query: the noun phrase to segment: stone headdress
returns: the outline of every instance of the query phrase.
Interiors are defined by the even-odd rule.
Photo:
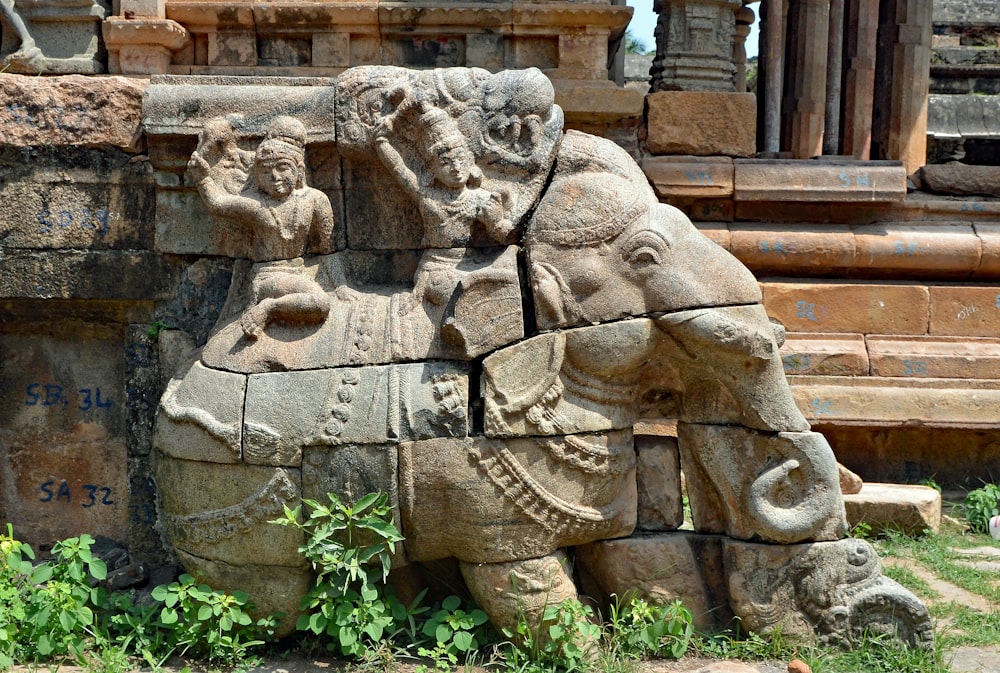
[[[265,160],[289,159],[299,167],[296,187],[302,187],[305,183],[305,150],[306,130],[303,122],[288,116],[279,116],[274,119],[267,129],[265,137],[258,146],[255,156],[256,161]]]

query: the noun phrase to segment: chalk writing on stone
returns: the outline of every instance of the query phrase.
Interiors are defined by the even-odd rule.
[[[26,406],[41,406],[45,407],[58,406],[69,407],[72,403],[81,411],[90,411],[96,409],[105,409],[113,407],[113,401],[99,387],[89,388],[79,388],[74,392],[61,385],[50,383],[32,383],[26,386],[24,404]]]
[[[112,489],[107,486],[92,484],[82,484],[83,494],[77,493],[78,503],[84,508],[90,508],[96,506],[112,506],[116,503],[112,498]],[[57,503],[64,502],[71,505],[74,501],[74,495],[69,483],[65,480],[60,480],[57,485],[56,480],[50,480],[43,483],[39,486],[40,495],[38,501],[48,503]]]
[[[48,233],[60,229],[65,229],[76,226],[82,229],[96,230],[100,236],[106,235],[109,229],[109,221],[120,219],[120,215],[103,208],[95,211],[87,207],[83,207],[76,211],[63,209],[55,211],[47,210],[41,210],[36,215],[40,233]]]

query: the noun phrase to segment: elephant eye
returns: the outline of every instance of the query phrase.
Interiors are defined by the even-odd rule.
[[[646,231],[638,234],[628,241],[623,251],[623,259],[631,266],[639,269],[651,266],[658,266],[663,263],[663,259],[668,251],[668,246],[665,240],[654,233]]]
[[[642,247],[630,253],[627,261],[634,266],[638,266],[659,265],[661,262],[660,257],[656,250],[650,247]]]

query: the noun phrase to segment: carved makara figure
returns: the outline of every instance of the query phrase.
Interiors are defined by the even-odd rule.
[[[606,539],[670,545],[693,535],[717,550],[716,571],[730,576],[723,607],[766,630],[784,624],[793,632],[846,640],[873,624],[918,645],[930,637],[928,614],[910,594],[883,577],[867,555],[845,547],[846,524],[833,453],[823,437],[812,431],[792,400],[778,352],[783,332],[768,321],[755,278],[729,254],[700,234],[679,210],[659,203],[633,158],[611,141],[562,129],[551,86],[538,71],[491,73],[463,69],[423,72],[379,67],[348,70],[337,80],[337,147],[342,175],[348,249],[332,253],[333,216],[326,196],[305,186],[303,160],[308,131],[287,117],[273,120],[253,154],[235,132],[240,120],[209,120],[189,167],[208,211],[242,226],[246,257],[215,330],[196,358],[178,373],[165,394],[156,433],[156,471],[166,529],[186,566],[223,588],[240,584],[262,608],[294,613],[309,578],[289,528],[276,536],[265,521],[273,508],[333,491],[347,500],[377,489],[390,494],[406,542],[395,566],[456,558],[469,590],[498,626],[512,627],[519,614],[539,615],[546,604],[577,594],[569,562],[575,555],[610,583],[599,562]],[[656,483],[638,458],[632,431],[650,384],[676,399],[677,439],[697,533],[660,530],[636,537],[638,479]],[[770,549],[783,550],[782,601],[768,603],[759,586],[746,581]],[[402,229],[416,235],[379,242],[365,236]],[[640,578],[660,598],[674,589]],[[674,588],[700,579],[685,575],[673,578]],[[657,487],[680,492],[679,477]],[[252,545],[267,538],[266,554]],[[364,198],[377,191],[383,204]]]

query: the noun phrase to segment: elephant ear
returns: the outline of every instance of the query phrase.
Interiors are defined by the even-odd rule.
[[[538,402],[555,383],[561,369],[565,352],[565,335],[561,333],[550,333],[535,337],[519,344],[501,350],[484,360],[484,376],[488,401],[499,411],[507,415],[525,410]]]

